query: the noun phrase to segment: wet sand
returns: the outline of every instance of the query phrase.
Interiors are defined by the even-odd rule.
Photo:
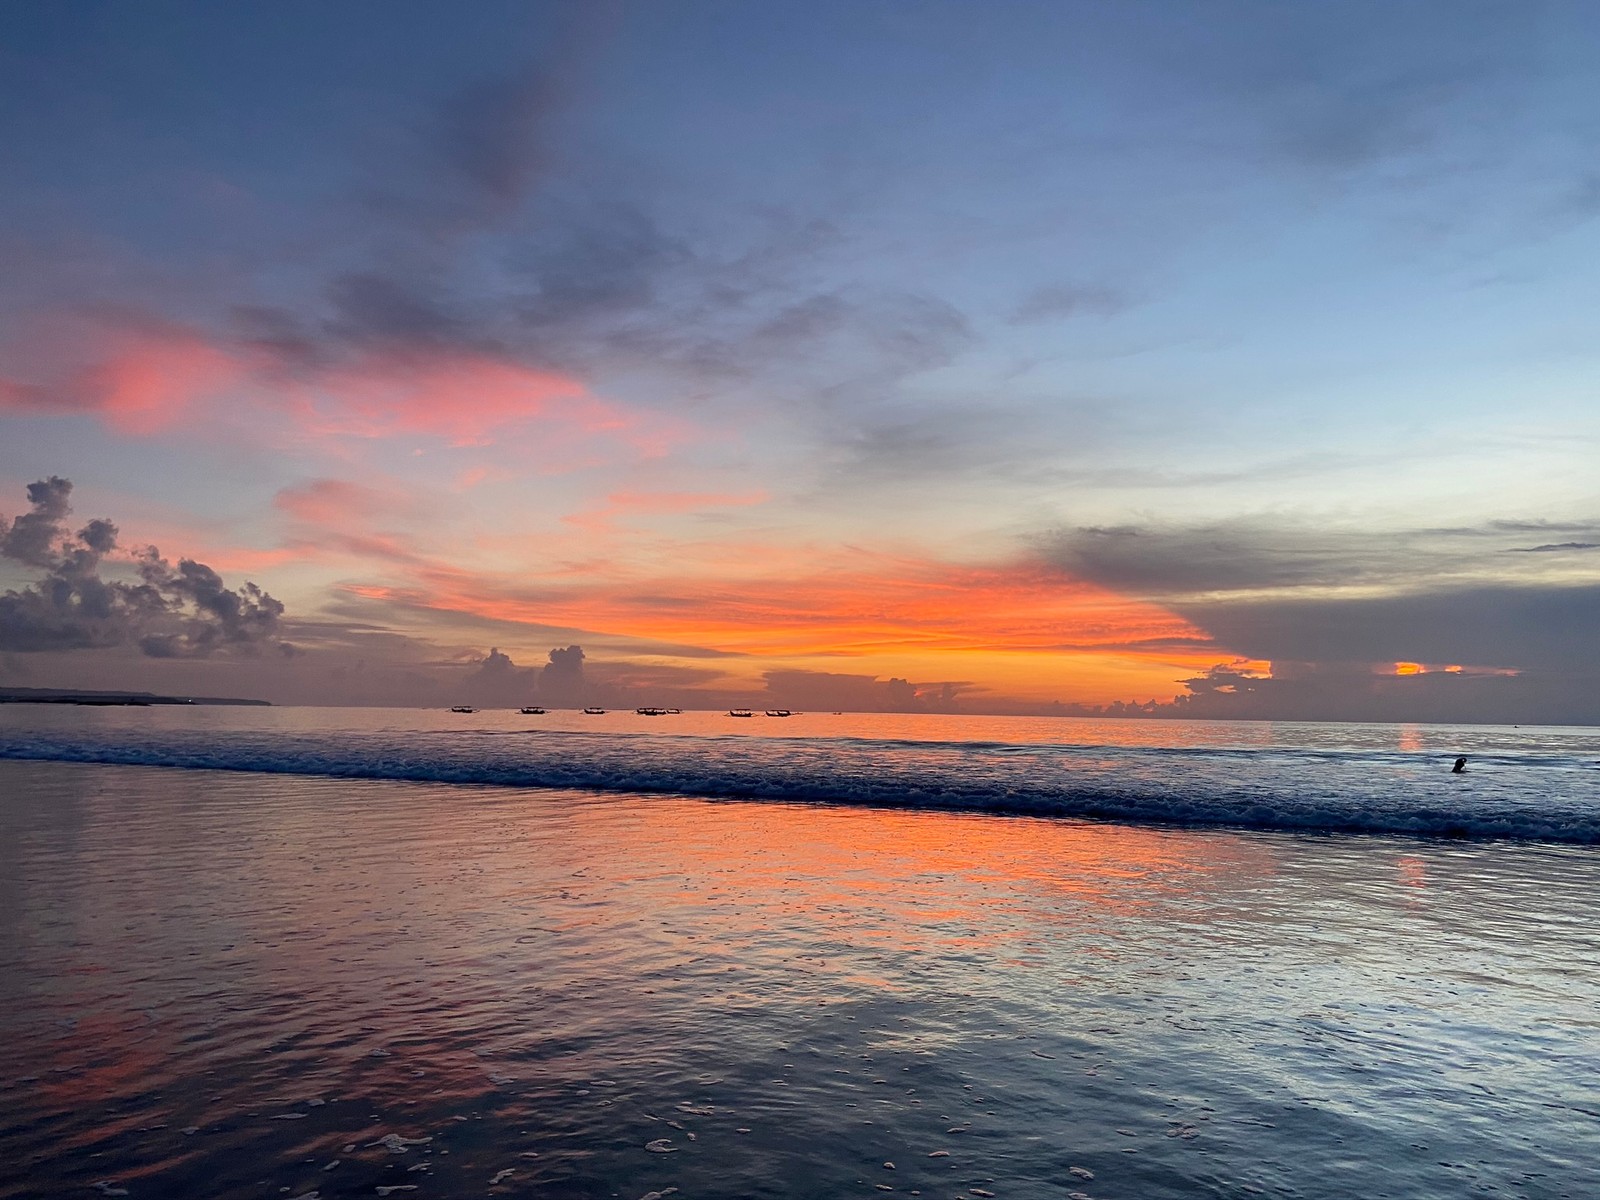
[[[1591,919],[1600,855],[1584,847],[1138,828],[1078,821],[0,761],[0,1196],[557,1196],[772,1196],[1109,1197],[1600,1196],[1600,940]]]

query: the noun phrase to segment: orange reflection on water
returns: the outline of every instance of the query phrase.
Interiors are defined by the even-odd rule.
[[[1396,860],[1397,875],[1400,883],[1405,887],[1417,889],[1426,888],[1428,883],[1426,867],[1422,859],[1415,856],[1402,856]]]
[[[66,858],[31,872],[52,925],[39,948],[57,978],[109,964],[62,1000],[84,1023],[73,1037],[30,1058],[73,1069],[50,1079],[45,1108],[58,1112],[141,1094],[176,1128],[201,1121],[197,1097],[166,1089],[178,1070],[216,1067],[229,1103],[255,1113],[266,1098],[354,1092],[402,1104],[425,1068],[431,1095],[480,1096],[488,1084],[482,1060],[455,1049],[464,1030],[480,1044],[530,1053],[554,1004],[625,1027],[669,1014],[755,1011],[773,998],[821,1009],[926,985],[956,995],[989,989],[999,967],[1045,991],[1092,982],[1152,931],[1191,928],[1204,940],[1250,911],[1254,889],[1278,867],[1266,840],[1061,820],[925,811],[161,771],[58,768],[52,778],[82,781],[86,789],[51,810],[87,829]],[[104,952],[114,942],[133,954],[131,974]],[[276,1052],[288,1034],[299,1058]]]
[[[40,1097],[53,1106],[67,1110],[105,1103],[107,1098],[151,1088],[164,1074],[175,1048],[172,1038],[144,1014],[101,1010],[65,1020],[52,1048],[57,1065],[37,1082]],[[82,1142],[70,1138],[64,1148],[73,1149],[105,1135],[103,1127]]]
[[[608,828],[608,865],[619,888],[646,886],[662,857],[674,863],[674,877],[665,898],[671,908],[703,913],[691,926],[703,930],[705,911],[738,913],[740,922],[787,933],[772,946],[750,945],[744,953],[792,955],[795,936],[898,953],[959,950],[979,960],[1008,958],[1052,928],[1152,918],[1207,922],[1232,909],[1233,880],[1259,880],[1275,872],[1274,858],[1264,844],[1246,839],[1054,819],[768,803],[729,804],[657,800],[640,804],[626,830],[618,830],[607,804],[586,804],[570,810],[573,821]]]

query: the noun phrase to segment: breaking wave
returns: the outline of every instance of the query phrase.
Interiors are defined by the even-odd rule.
[[[1196,826],[1533,840],[1600,845],[1600,769],[1574,756],[1548,752],[1475,757],[1469,774],[1452,776],[1437,757],[1373,750],[1286,748],[1250,749],[899,741],[852,738],[768,738],[533,731],[339,731],[327,733],[106,728],[84,731],[0,730],[0,758],[640,794],[665,793],[720,799],[854,804]]]

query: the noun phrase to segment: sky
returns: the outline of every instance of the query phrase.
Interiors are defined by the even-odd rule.
[[[1600,156],[1600,7],[1579,3],[922,2],[455,4],[406,0],[214,4],[20,0],[0,7],[0,686],[128,688],[311,703],[593,703],[1038,713],[1112,710],[1187,716],[1600,723]]]

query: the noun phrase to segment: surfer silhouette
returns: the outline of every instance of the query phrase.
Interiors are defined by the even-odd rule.
[[[1452,773],[1464,773],[1467,761],[1467,757],[1457,757],[1452,768]]]

